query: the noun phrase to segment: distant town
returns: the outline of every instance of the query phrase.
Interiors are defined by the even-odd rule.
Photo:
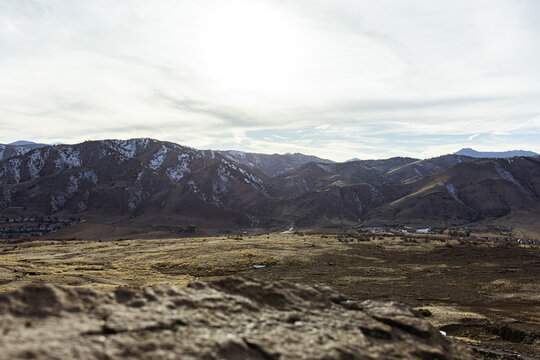
[[[474,230],[466,226],[455,228],[431,227],[415,227],[400,225],[393,225],[391,226],[360,226],[355,228],[354,231],[361,235],[402,236],[420,237],[425,236],[448,236],[452,238],[465,239],[483,241],[491,241],[520,244],[533,245],[540,245],[540,240],[531,238],[524,238],[513,236],[513,227],[509,226],[489,226],[481,231]],[[87,221],[82,217],[44,216],[4,216],[0,218],[0,239],[35,238],[46,234],[55,232],[64,227]],[[194,225],[189,225],[180,229],[178,233],[194,234],[198,227]],[[249,231],[243,231],[244,235]]]
[[[63,227],[87,221],[83,218],[79,217],[45,216],[19,216],[15,217],[0,217],[0,239],[12,239],[34,237],[45,235],[43,234],[54,232]]]
[[[417,228],[406,226],[381,226],[377,227],[357,227],[356,231],[364,234],[385,235],[402,236],[437,235],[447,235],[455,238],[476,240],[483,241],[494,241],[510,243],[533,245],[540,245],[540,240],[536,239],[515,237],[512,232],[513,228],[510,226],[493,226],[485,229],[482,233],[482,235],[473,233],[469,227],[463,227],[454,229],[435,227]],[[488,233],[491,235],[484,235],[483,233]]]

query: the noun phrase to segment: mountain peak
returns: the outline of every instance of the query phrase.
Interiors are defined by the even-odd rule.
[[[534,152],[530,151],[519,150],[515,150],[500,152],[480,152],[475,150],[471,148],[464,148],[454,153],[456,155],[462,155],[477,158],[507,158],[519,156],[537,156],[538,154]]]
[[[37,144],[35,142],[23,140],[19,140],[8,144],[8,145],[17,146],[21,146]]]

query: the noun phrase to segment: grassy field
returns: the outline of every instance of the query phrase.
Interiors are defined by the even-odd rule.
[[[204,281],[235,274],[266,280],[285,280],[331,286],[352,299],[377,299],[398,300],[424,310],[432,322],[450,335],[473,344],[479,348],[502,348],[508,351],[531,355],[540,354],[540,282],[540,247],[438,238],[363,237],[356,235],[293,234],[139,240],[135,239],[111,241],[55,240],[4,241],[0,243],[0,292],[12,290],[29,283],[44,282],[74,286],[85,286],[100,290],[111,289],[119,286],[142,287],[163,284],[184,286],[190,281]],[[256,269],[254,265],[266,265]]]

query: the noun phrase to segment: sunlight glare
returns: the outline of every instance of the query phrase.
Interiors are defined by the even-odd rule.
[[[200,24],[200,65],[210,80],[219,86],[235,90],[277,91],[289,87],[297,78],[302,66],[306,41],[303,37],[301,28],[290,15],[279,11],[281,9],[256,1],[237,1],[222,2],[211,9]]]

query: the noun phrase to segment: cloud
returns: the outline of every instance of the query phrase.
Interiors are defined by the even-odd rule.
[[[324,125],[319,125],[314,128],[317,130],[328,130],[332,127],[328,124],[322,124]]]
[[[109,1],[27,0],[5,0],[0,3],[0,142],[7,143],[22,138],[50,142],[74,142],[88,139],[148,136],[206,148],[233,148],[263,152],[299,151],[342,160],[354,157],[423,156],[471,145],[497,149],[500,145],[525,147],[540,153],[540,69],[536,63],[540,55],[540,25],[535,16],[540,10],[539,2],[503,0],[437,2],[422,0],[416,2],[351,0],[322,1],[240,0],[162,1],[151,4],[144,0]]]

